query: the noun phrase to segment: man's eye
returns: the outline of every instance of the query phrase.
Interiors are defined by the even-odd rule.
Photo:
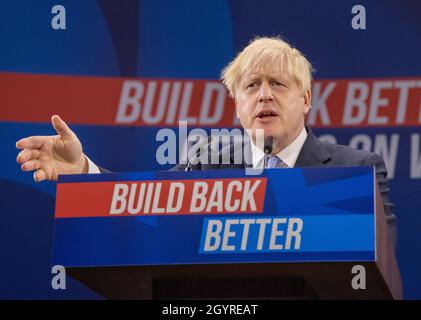
[[[258,83],[257,85],[257,82],[253,82],[247,85],[247,90],[249,88],[253,88],[257,87]]]
[[[273,81],[272,84],[272,86],[284,86],[281,82],[275,81]]]

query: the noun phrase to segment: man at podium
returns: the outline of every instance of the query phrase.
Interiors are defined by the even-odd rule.
[[[393,206],[388,197],[389,192],[386,167],[381,157],[376,154],[322,141],[315,136],[310,128],[305,125],[305,118],[311,107],[311,98],[312,66],[303,54],[280,38],[256,38],[222,71],[222,79],[235,103],[236,113],[244,129],[254,133],[258,129],[263,129],[265,140],[271,145],[265,150],[258,147],[252,133],[250,147],[250,160],[234,167],[272,168],[277,167],[284,168],[322,166],[375,166],[377,181],[383,202],[392,241],[396,245],[396,219],[392,211]],[[82,146],[77,136],[58,115],[53,115],[52,124],[58,134],[53,136],[30,136],[17,141],[16,147],[23,150],[16,157],[23,171],[34,171],[33,179],[37,182],[45,180],[56,181],[59,174],[99,173],[105,171],[94,164],[83,152]],[[188,163],[175,166],[172,170],[186,170],[219,169],[223,167],[219,164],[203,165],[199,163],[191,167]],[[229,168],[234,166],[224,166]]]

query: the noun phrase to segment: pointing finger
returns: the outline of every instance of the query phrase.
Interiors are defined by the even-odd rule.
[[[16,142],[16,148],[20,149],[31,148],[41,148],[44,144],[50,137],[44,136],[30,136],[32,137],[27,137],[20,140]]]

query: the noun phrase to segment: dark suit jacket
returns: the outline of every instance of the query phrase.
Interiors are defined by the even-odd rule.
[[[387,170],[383,159],[378,155],[374,153],[355,149],[348,146],[334,144],[323,141],[317,138],[309,127],[306,127],[308,135],[297,159],[295,167],[320,167],[375,166],[378,185],[383,202],[389,229],[389,235],[396,249],[396,218],[392,211],[393,205],[389,200],[389,190],[387,176]],[[232,164],[209,164],[203,165],[199,163],[190,167],[195,170],[230,169],[239,168],[252,167],[250,146],[245,145],[244,148],[243,164],[234,164],[233,156],[235,148],[244,146],[239,146],[231,145],[229,150],[222,150],[221,154],[229,151]],[[181,164],[170,169],[173,171],[184,171],[187,165]],[[221,155],[220,160],[223,160]]]

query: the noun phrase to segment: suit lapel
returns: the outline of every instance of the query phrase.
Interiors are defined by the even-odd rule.
[[[315,136],[310,127],[306,126],[306,128],[308,135],[301,150],[296,162],[295,167],[300,167],[321,166],[328,162],[331,158],[330,153],[326,149],[321,141]],[[243,149],[243,161],[242,165],[235,165],[234,167],[243,167],[248,168],[252,167],[252,156],[250,140],[246,140],[244,144],[240,145]],[[229,167],[233,168],[234,157],[233,150],[239,147],[237,144],[236,146],[230,145],[230,152],[231,164],[221,166],[221,168]]]
[[[295,167],[303,167],[316,166],[320,166],[328,162],[331,158],[331,156],[319,139],[315,136],[310,127],[306,126],[306,128],[308,135],[301,150],[296,162]]]

